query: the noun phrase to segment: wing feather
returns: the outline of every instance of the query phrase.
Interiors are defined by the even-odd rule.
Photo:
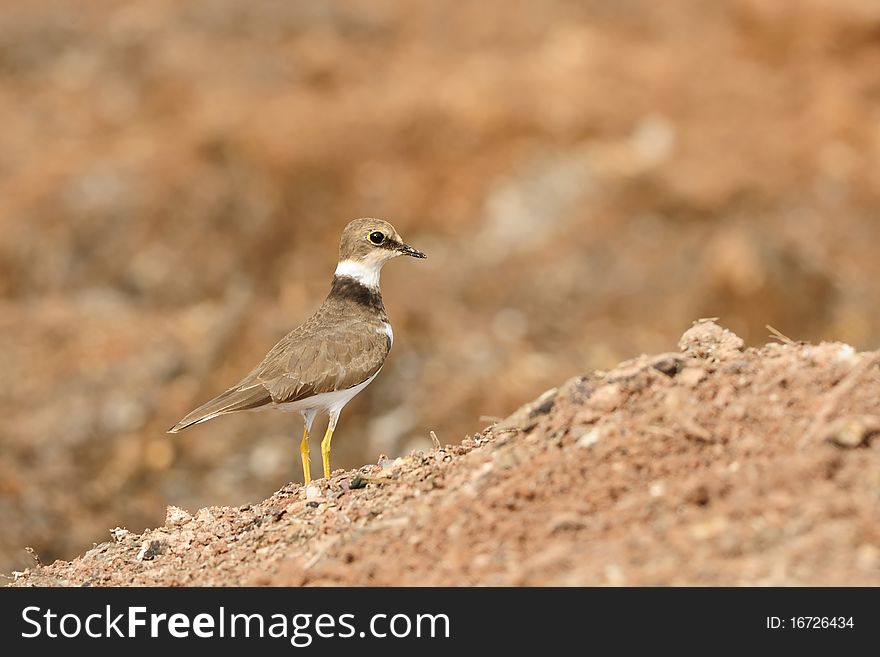
[[[390,342],[384,332],[385,318],[340,304],[329,297],[315,315],[284,337],[271,349],[262,362],[235,386],[195,409],[168,431],[173,434],[187,427],[227,413],[259,408],[264,406],[296,402],[318,394],[346,389],[357,385],[378,372],[390,350]]]

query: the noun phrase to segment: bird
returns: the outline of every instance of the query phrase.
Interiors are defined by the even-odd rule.
[[[188,427],[234,412],[270,409],[300,413],[305,421],[300,449],[304,481],[307,486],[311,481],[309,437],[313,421],[321,411],[328,415],[328,425],[321,445],[324,479],[331,477],[330,461],[331,442],[342,408],[374,380],[382,368],[393,344],[394,336],[380,291],[380,272],[386,262],[400,256],[427,258],[426,254],[406,244],[393,226],[385,220],[373,218],[358,218],[348,223],[341,236],[338,261],[327,297],[311,317],[280,340],[257,366],[234,386],[190,412],[167,431],[174,434]]]

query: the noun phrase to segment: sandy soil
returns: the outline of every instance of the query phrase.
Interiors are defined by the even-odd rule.
[[[208,507],[193,513],[169,506],[165,526],[138,534],[116,528],[111,538],[71,562],[62,561],[16,574],[15,585],[456,585],[469,584],[508,585],[880,585],[880,440],[870,440],[880,429],[880,352],[859,353],[843,343],[804,344],[776,343],[747,350],[739,337],[708,320],[696,323],[681,339],[679,352],[635,358],[607,372],[595,372],[569,381],[462,443],[334,474],[330,481],[284,487],[262,503],[238,507]]]

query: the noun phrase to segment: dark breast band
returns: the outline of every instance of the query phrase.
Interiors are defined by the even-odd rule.
[[[364,285],[355,279],[347,276],[340,276],[336,275],[333,279],[331,289],[330,296],[358,304],[384,318],[386,317],[386,313],[380,292]]]

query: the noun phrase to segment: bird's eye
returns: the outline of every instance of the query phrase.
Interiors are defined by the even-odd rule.
[[[372,231],[368,237],[369,241],[375,245],[379,245],[383,243],[385,239],[385,235],[379,231]]]

